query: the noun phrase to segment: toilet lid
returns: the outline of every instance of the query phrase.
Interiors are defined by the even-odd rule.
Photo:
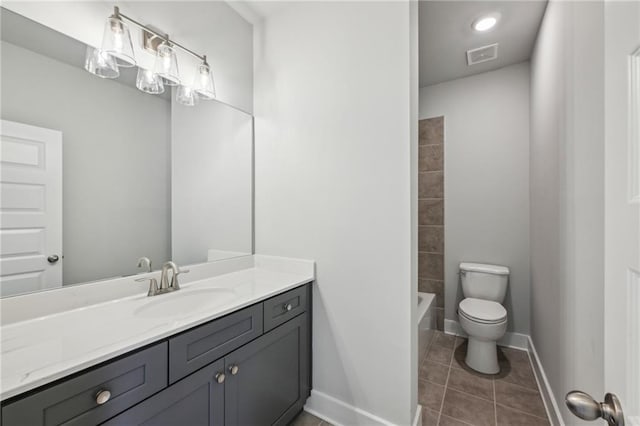
[[[472,298],[466,298],[459,303],[459,312],[468,318],[472,320],[484,323],[496,323],[504,321],[507,316],[507,311],[502,305],[496,302],[487,300]]]

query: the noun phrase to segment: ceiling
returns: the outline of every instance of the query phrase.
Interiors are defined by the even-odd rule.
[[[489,71],[528,60],[530,58],[546,6],[546,0],[524,1],[423,1],[419,5],[419,25],[420,87],[436,84],[455,79]],[[466,63],[466,51],[498,42],[498,59],[470,66]],[[472,24],[479,16],[498,12],[501,16],[496,26],[485,33],[479,33],[472,29]]]

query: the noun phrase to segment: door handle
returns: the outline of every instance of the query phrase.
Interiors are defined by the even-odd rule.
[[[48,257],[47,260],[50,264],[54,264],[58,262],[59,260],[59,256],[57,255],[52,255]]]
[[[605,402],[598,402],[589,395],[580,391],[571,391],[566,395],[565,400],[567,406],[574,415],[582,419],[592,421],[601,418],[607,421],[609,426],[625,426],[623,411],[619,400],[616,395],[609,393],[605,394]]]

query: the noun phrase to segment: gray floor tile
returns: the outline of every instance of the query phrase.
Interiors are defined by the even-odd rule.
[[[440,411],[444,394],[444,386],[440,385],[424,380],[419,380],[418,387],[418,396],[419,402],[423,407],[435,410]]]
[[[545,418],[536,417],[525,413],[508,408],[498,404],[496,407],[497,411],[497,426],[550,426],[550,422]]]
[[[489,401],[447,388],[443,405],[442,414],[464,422],[479,426],[491,426],[495,425],[495,416],[494,403]]]
[[[322,419],[319,418],[305,411],[302,411],[290,424],[290,426],[318,426],[322,423]]]
[[[427,360],[440,363],[442,364],[449,365],[452,357],[453,349],[442,346],[432,344],[427,354]]]
[[[544,418],[546,417],[546,411],[540,395],[537,390],[533,390],[499,380],[495,380],[495,387],[496,403],[525,413]]]
[[[439,412],[435,410],[432,410],[427,408],[423,408],[422,413],[422,426],[437,426],[439,417]]]
[[[449,379],[447,384],[448,388],[464,392],[485,399],[493,401],[494,397],[493,382],[492,380],[462,369],[452,368],[449,375]]]
[[[449,371],[449,366],[431,361],[427,359],[423,362],[419,371],[419,378],[433,382],[442,385],[446,384]]]

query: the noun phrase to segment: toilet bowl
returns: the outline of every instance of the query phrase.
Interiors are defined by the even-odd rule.
[[[497,374],[500,370],[497,355],[497,341],[504,336],[507,326],[507,310],[500,304],[493,301],[471,298],[467,298],[460,302],[458,312],[461,326],[468,336],[467,354],[465,361],[468,366],[475,370],[485,374]]]
[[[465,297],[458,306],[458,316],[461,327],[468,335],[467,355],[465,361],[468,366],[479,372],[487,374],[497,374],[500,370],[497,355],[497,341],[504,336],[507,326],[507,311],[501,303],[504,299],[508,285],[509,269],[503,266],[462,262],[460,266],[460,271],[463,293]]]

